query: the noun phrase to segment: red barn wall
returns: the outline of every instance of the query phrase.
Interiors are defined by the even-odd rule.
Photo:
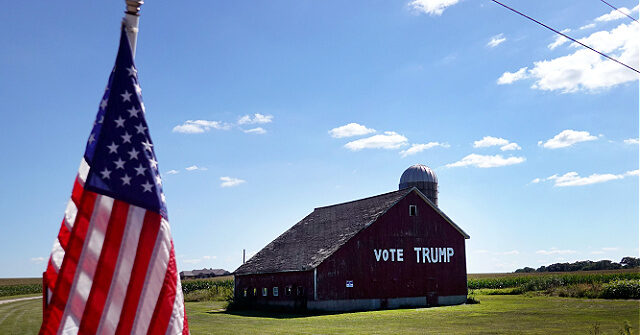
[[[263,274],[235,275],[235,295],[239,300],[253,304],[257,304],[276,305],[294,307],[305,307],[306,301],[313,299],[313,271],[306,271],[302,272],[287,272]],[[253,296],[249,293],[247,297],[244,297],[244,289],[248,288],[251,294],[253,288],[257,288],[257,296]],[[288,296],[284,293],[287,286],[292,286],[292,295]],[[303,287],[304,292],[302,296],[297,296],[297,287]],[[273,296],[273,287],[278,287],[279,292],[278,296]],[[268,288],[268,294],[266,297],[262,296],[262,288]]]
[[[318,300],[369,299],[377,299],[426,296],[429,304],[437,303],[437,297],[467,295],[465,248],[465,240],[463,235],[451,225],[418,195],[413,191],[391,208],[369,227],[361,231],[321,264],[317,271]],[[418,263],[414,247],[453,248],[455,254],[449,258],[449,262],[423,263],[422,252]],[[403,249],[403,261],[377,260],[373,249]],[[417,205],[417,216],[409,216],[409,205]],[[353,288],[346,288],[347,280],[353,281]]]

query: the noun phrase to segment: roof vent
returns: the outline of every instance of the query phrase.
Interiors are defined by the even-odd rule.
[[[438,188],[437,183],[438,183],[436,175],[427,165],[417,164],[406,169],[400,178],[399,189],[403,189],[413,187],[415,187],[419,190],[436,206],[438,206]]]

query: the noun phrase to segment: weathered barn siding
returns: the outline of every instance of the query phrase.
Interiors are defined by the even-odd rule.
[[[298,308],[306,309],[306,302],[313,299],[313,271],[302,271],[298,272],[288,272],[261,274],[235,275],[235,297],[240,302],[251,305],[265,305]],[[292,294],[287,296],[286,292],[286,286],[292,287]],[[278,296],[273,296],[273,287],[278,287]],[[268,292],[267,296],[262,295],[262,288],[267,288]],[[303,288],[300,296],[297,288]],[[243,295],[246,288],[248,292],[247,296]],[[257,295],[252,294],[255,287]]]
[[[415,192],[411,192],[368,227],[357,234],[343,246],[317,267],[318,300],[330,300],[417,297],[427,297],[428,304],[437,304],[439,296],[442,304],[447,302],[446,296],[466,296],[467,292],[466,280],[465,237],[450,224]],[[418,264],[414,247],[428,247],[453,248],[455,254],[449,258],[449,262],[423,263],[422,253]],[[373,249],[403,249],[403,261],[392,261],[390,256],[388,261],[377,260]],[[417,205],[417,216],[409,216],[409,205]],[[353,288],[346,287],[346,281],[353,281]]]

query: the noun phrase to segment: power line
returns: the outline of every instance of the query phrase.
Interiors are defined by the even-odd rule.
[[[603,0],[599,0],[604,3],[610,7],[626,16],[637,23],[640,23],[640,22],[631,16],[622,11],[614,6]]]
[[[568,39],[576,43],[581,45],[586,48],[595,52],[606,58],[615,62],[635,72],[640,74],[640,71],[611,57],[606,54],[595,49],[569,36],[534,19],[496,0],[490,0],[530,20]]]

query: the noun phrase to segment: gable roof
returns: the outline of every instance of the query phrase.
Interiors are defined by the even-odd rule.
[[[424,196],[419,190],[414,187],[400,190],[362,199],[329,206],[315,208],[313,212],[308,215],[261,250],[236,270],[235,274],[247,274],[304,271],[310,270],[316,267],[337,250],[356,234],[374,222],[391,207],[414,190],[432,207],[460,232],[466,238],[470,237],[466,234]]]

